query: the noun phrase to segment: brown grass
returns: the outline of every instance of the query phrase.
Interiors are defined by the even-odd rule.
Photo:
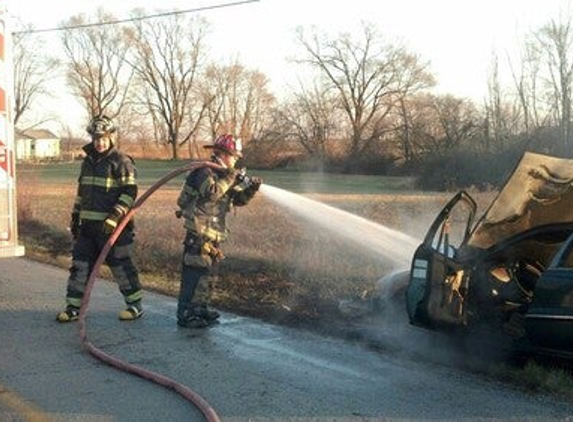
[[[214,284],[213,301],[219,308],[287,324],[312,322],[311,327],[320,329],[341,317],[338,310],[338,301],[376,293],[378,279],[390,270],[390,263],[364,255],[355,247],[331,233],[316,228],[259,195],[246,207],[238,208],[230,217],[231,238],[224,246],[226,255]],[[67,229],[76,186],[46,184],[34,178],[18,180],[18,206],[20,237],[30,258],[69,268],[71,239]],[[183,222],[174,217],[177,189],[165,188],[153,194],[136,215],[136,259],[144,286],[148,289],[176,296],[179,288],[180,258],[184,233]],[[308,195],[313,199],[335,206],[418,238],[423,237],[430,223],[451,195],[447,194],[420,195],[389,195]],[[542,375],[530,376],[531,366],[522,371],[495,365],[490,375],[534,391],[541,389],[570,398],[571,375],[555,380],[554,371],[532,367]],[[482,212],[494,193],[475,193],[471,194],[479,202]],[[102,276],[110,276],[103,267]]]
[[[287,318],[328,318],[336,314],[339,300],[375,293],[377,280],[390,270],[389,262],[379,258],[368,256],[333,233],[318,229],[288,211],[277,206],[262,195],[258,195],[248,206],[236,208],[229,217],[230,239],[224,246],[226,257],[214,282],[213,303],[222,308],[259,316]],[[179,285],[180,259],[184,234],[183,221],[176,218],[174,214],[178,188],[162,188],[154,193],[135,215],[136,239],[135,258],[144,286],[148,289],[172,295],[177,295]],[[75,184],[56,185],[21,177],[18,181],[18,199],[20,236],[30,256],[65,267],[69,267],[70,236],[67,228],[75,194]],[[423,236],[434,216],[451,195],[312,195],[311,198],[349,211],[419,238]]]

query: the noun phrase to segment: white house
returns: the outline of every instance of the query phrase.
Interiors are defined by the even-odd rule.
[[[16,129],[15,138],[15,151],[17,160],[39,160],[59,158],[61,153],[61,139],[48,130],[40,129],[34,129],[21,132]]]

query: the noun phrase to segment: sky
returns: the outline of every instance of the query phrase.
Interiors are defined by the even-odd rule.
[[[236,59],[250,68],[266,73],[274,93],[288,92],[302,76],[301,68],[289,61],[301,51],[295,40],[295,28],[314,28],[334,36],[344,32],[357,32],[363,22],[374,25],[386,40],[401,43],[428,63],[438,82],[435,91],[482,101],[487,93],[487,77],[494,52],[498,55],[502,72],[510,57],[517,58],[525,35],[551,21],[571,16],[573,0],[355,0],[348,1],[315,0],[260,0],[197,12],[211,23],[210,43],[213,57],[227,63]],[[149,12],[195,9],[237,2],[241,0],[164,0],[160,2],[144,0],[60,0],[53,2],[34,0],[0,0],[7,8],[8,14],[33,25],[36,29],[53,28],[71,16],[80,13],[93,14],[99,6],[120,18],[127,18],[129,10],[142,7]],[[45,37],[55,37],[57,33],[45,33]]]

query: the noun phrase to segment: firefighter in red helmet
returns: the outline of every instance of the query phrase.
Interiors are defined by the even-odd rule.
[[[218,312],[209,307],[211,270],[223,257],[219,245],[227,239],[226,214],[235,206],[242,206],[247,204],[258,190],[262,182],[260,178],[250,177],[235,168],[237,161],[242,155],[241,140],[229,134],[224,134],[217,137],[212,145],[204,146],[212,150],[211,161],[221,167],[215,168],[206,166],[200,167],[188,174],[177,202],[179,208],[177,215],[184,218],[185,235],[180,289],[177,308],[177,322],[179,326],[190,328],[204,328],[216,322],[219,316]]]

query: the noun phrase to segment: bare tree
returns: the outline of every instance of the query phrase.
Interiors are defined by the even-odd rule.
[[[58,60],[52,57],[46,55],[45,43],[40,38],[29,32],[33,28],[29,27],[13,35],[14,90],[14,125],[17,126],[21,119],[41,97],[48,92],[48,84],[53,79],[59,64]]]
[[[176,14],[156,20],[138,20],[128,34],[129,43],[134,47],[134,56],[130,61],[139,85],[143,88],[143,92],[139,92],[139,103],[146,108],[156,124],[156,133],[164,136],[165,143],[171,146],[172,159],[178,158],[179,147],[187,143],[198,129],[207,106],[200,90],[200,72],[204,62],[203,52],[207,25],[205,20],[198,18],[188,18],[184,15]]]
[[[528,125],[531,118],[526,116],[531,114],[523,81],[521,85],[522,89],[521,94],[517,102],[508,95],[502,88],[499,76],[499,63],[497,55],[493,53],[488,78],[488,91],[485,101],[485,114],[483,138],[484,142],[483,145],[486,150],[490,150],[507,144],[511,138],[521,132]]]
[[[490,141],[494,141],[495,144],[501,144],[503,139],[504,129],[504,120],[501,112],[502,104],[502,93],[499,78],[499,65],[497,56],[493,55],[490,73],[488,81],[488,96],[486,99],[486,133],[485,137],[486,141],[486,149],[489,148]]]
[[[510,68],[523,122],[523,130],[529,134],[548,123],[548,118],[551,116],[546,112],[547,108],[545,104],[540,87],[541,57],[543,53],[536,42],[526,41],[524,47],[519,64],[518,68],[512,64],[510,59]]]
[[[405,97],[399,100],[397,115],[402,122],[397,133],[399,155],[398,159],[403,159],[407,164],[416,161],[417,153],[415,146],[414,130],[415,130],[414,124],[417,122],[418,118],[417,114],[419,109],[415,107],[416,101],[413,101],[413,106]]]
[[[351,158],[357,158],[369,149],[373,143],[382,140],[387,132],[395,129],[388,125],[388,119],[402,97],[430,86],[434,83],[433,76],[428,72],[426,63],[422,63],[417,56],[406,51],[404,47],[383,42],[371,25],[363,24],[362,38],[356,40],[344,33],[335,39],[320,38],[315,32],[310,39],[305,38],[302,28],[298,32],[298,40],[305,49],[307,57],[299,62],[308,64],[319,71],[321,75],[338,95],[350,127],[350,143],[349,154]]]
[[[312,88],[301,87],[299,91],[294,94],[294,98],[279,108],[279,114],[283,122],[282,126],[285,131],[283,137],[292,139],[299,143],[309,155],[321,158],[328,156],[328,147],[336,137],[340,137],[340,110],[337,106],[338,102],[332,91],[315,84]]]
[[[410,162],[421,155],[442,156],[461,146],[475,147],[474,141],[480,133],[480,118],[474,104],[469,100],[447,95],[438,96],[432,95],[420,95],[411,98],[403,110],[407,110],[407,117],[409,134],[408,138],[409,142],[404,148],[404,153]]]
[[[260,72],[246,69],[239,62],[228,66],[211,65],[206,73],[205,88],[206,97],[211,99],[208,109],[208,119],[209,129],[213,137],[220,132],[229,132],[241,137],[246,146],[252,138],[257,136],[269,120],[271,108],[275,105],[275,100],[268,88],[268,78]]]
[[[545,53],[545,57],[547,69],[549,76],[549,85],[553,92],[554,108],[560,129],[562,138],[564,142],[563,147],[563,153],[570,155],[573,148],[573,138],[571,116],[572,112],[573,52],[573,29],[570,17],[569,19],[557,21],[553,20],[539,30],[536,35],[539,45]]]
[[[465,143],[468,144],[475,138],[480,129],[479,124],[480,120],[475,106],[470,100],[459,98],[449,95],[435,97],[432,106],[435,113],[437,132],[438,136],[434,139],[439,140],[438,149],[444,152],[449,151],[456,147]]]
[[[116,117],[121,111],[126,101],[132,73],[125,59],[129,49],[129,44],[124,41],[123,28],[117,25],[81,26],[87,23],[86,15],[78,15],[69,19],[64,25],[71,28],[62,32],[61,39],[64,47],[64,51],[69,61],[67,75],[68,81],[75,93],[83,102],[87,115],[91,116],[105,113],[110,117]],[[100,23],[110,22],[116,20],[113,16],[99,9],[97,13],[97,18]]]

